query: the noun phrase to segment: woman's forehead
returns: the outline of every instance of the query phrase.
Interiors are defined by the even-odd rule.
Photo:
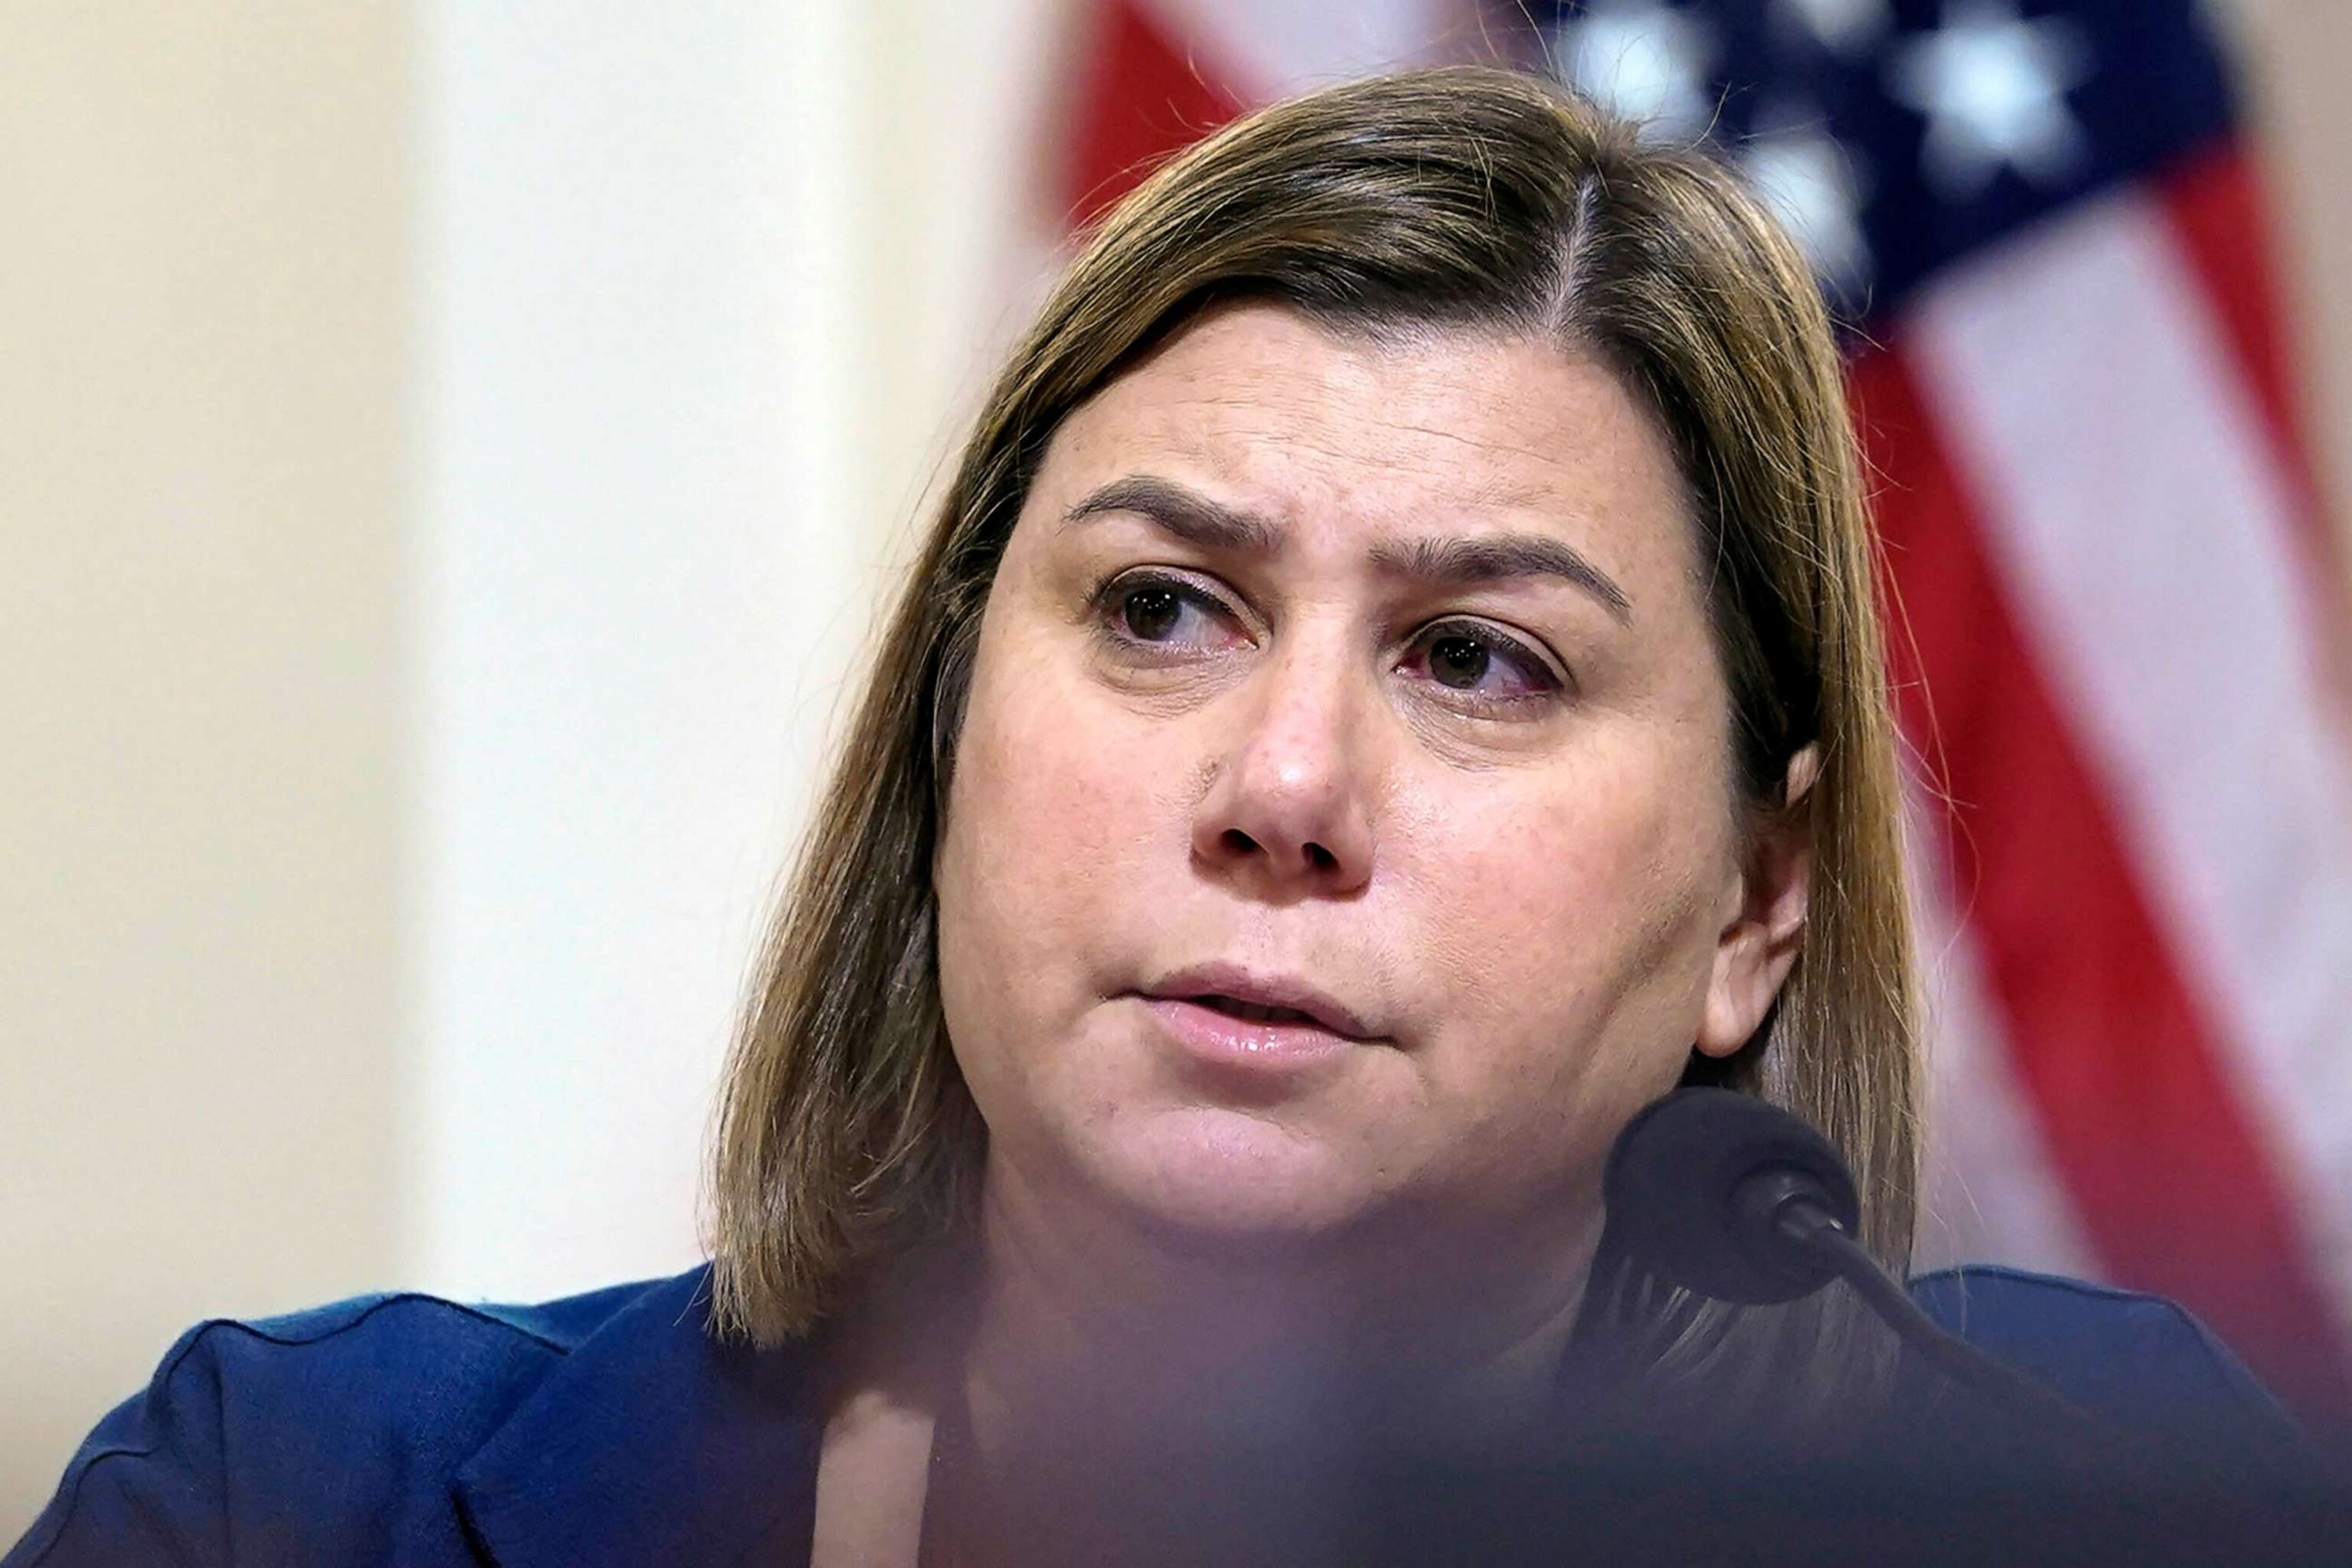
[[[1662,569],[1687,560],[1687,504],[1671,449],[1656,423],[1612,374],[1587,357],[1527,336],[1449,327],[1378,335],[1330,327],[1279,304],[1221,307],[1182,330],[1071,414],[1051,443],[1029,509],[1058,518],[1097,491],[1139,475],[1194,486],[1234,510],[1278,521],[1307,542],[1455,533],[1486,526],[1549,530],[1639,568],[1663,550]]]

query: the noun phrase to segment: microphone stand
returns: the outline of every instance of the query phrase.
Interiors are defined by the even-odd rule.
[[[2127,1451],[2148,1455],[2152,1446],[2141,1434],[2127,1431],[2069,1401],[2042,1384],[1946,1331],[1927,1316],[1905,1289],[1850,1233],[1840,1219],[1800,1192],[1790,1192],[1772,1205],[1771,1226],[1779,1235],[1831,1265],[1909,1349],[1948,1380],[1995,1405],[2081,1433],[2092,1434]]]

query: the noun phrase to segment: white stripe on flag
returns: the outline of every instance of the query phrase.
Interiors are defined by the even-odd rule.
[[[1454,8],[1441,0],[1309,0],[1269,5],[1264,0],[1143,0],[1180,45],[1199,49],[1203,73],[1252,104],[1395,66],[1412,64],[1427,58]]]
[[[2184,975],[2233,1048],[2221,1067],[2273,1146],[2275,1171],[2321,1255],[2311,1260],[2352,1325],[2352,852],[2346,788],[2292,539],[2293,506],[2252,406],[2159,204],[2133,191],[2092,204],[1938,282],[1912,314],[1911,356],[1979,506],[1988,542],[2027,636],[2094,762]]]

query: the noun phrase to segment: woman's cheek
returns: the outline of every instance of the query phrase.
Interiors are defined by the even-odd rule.
[[[955,829],[1001,916],[1030,935],[1026,946],[1052,948],[1106,899],[1138,895],[1137,845],[1166,809],[1152,795],[1169,785],[1168,749],[1099,708],[1088,692],[1066,680],[1046,678],[1005,683],[976,695],[967,738],[975,743],[969,771],[960,763]]]
[[[1604,787],[1593,779],[1587,787],[1488,793],[1458,787],[1454,811],[1425,815],[1412,824],[1404,906],[1420,911],[1421,950],[1465,1018],[1512,1037],[1532,1029],[1570,1053],[1632,1025],[1637,1033],[1665,1024],[1649,1005],[1661,989],[1678,999],[1705,971],[1706,958],[1695,890],[1703,879],[1695,837],[1655,806],[1655,795]]]

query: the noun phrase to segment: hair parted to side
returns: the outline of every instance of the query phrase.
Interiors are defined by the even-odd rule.
[[[1692,500],[1716,639],[1734,711],[1735,774],[1752,820],[1790,809],[1810,826],[1813,878],[1803,953],[1758,1038],[1723,1063],[1693,1056],[1692,1080],[1723,1083],[1788,1107],[1821,1128],[1853,1164],[1871,1249],[1899,1268],[1911,1247],[1915,1181],[1916,1008],[1898,826],[1897,773],[1861,476],[1830,323],[1805,261],[1751,194],[1704,153],[1654,146],[1561,87],[1507,70],[1451,67],[1362,80],[1286,101],[1239,121],[1170,163],[1106,216],[995,383],[892,616],[749,995],[726,1079],[716,1154],[712,1239],[719,1321],[763,1344],[803,1334],[889,1264],[960,1226],[972,1211],[986,1136],[950,1050],[937,985],[931,870],[983,604],[1047,441],[1072,410],[1206,303],[1236,298],[1282,301],[1339,331],[1480,330],[1551,340],[1612,370],[1668,434]],[[1594,1279],[1586,1313],[1639,1311],[1652,1329],[1651,1364],[1722,1387],[1796,1373],[1810,1399],[1868,1394],[1884,1375],[1884,1348],[1843,1289],[1786,1308],[1737,1310],[1684,1300],[1622,1271]],[[1817,782],[1793,806],[1782,795],[1791,757],[1817,747]]]

